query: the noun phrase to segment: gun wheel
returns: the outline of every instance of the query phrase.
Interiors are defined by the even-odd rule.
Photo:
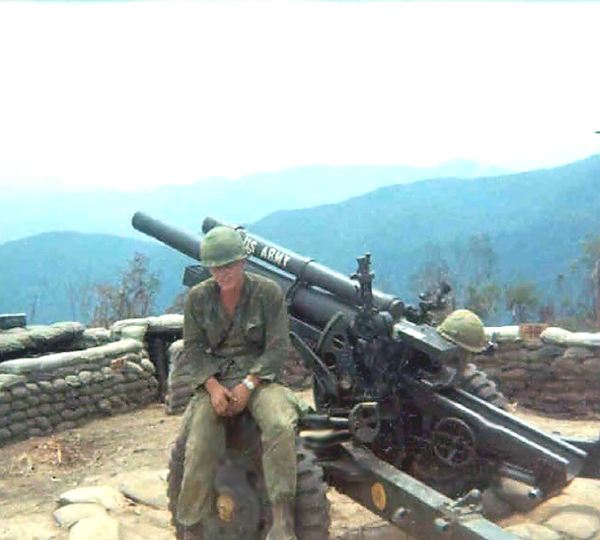
[[[167,480],[167,492],[169,503],[169,510],[171,514],[171,522],[175,528],[176,538],[179,540],[202,540],[203,537],[200,525],[187,527],[178,522],[175,517],[177,512],[177,502],[181,488],[183,477],[185,450],[187,439],[187,434],[183,431],[177,438],[171,453],[171,457]]]
[[[297,483],[295,505],[295,511],[296,533],[299,540],[329,540],[330,506],[327,497],[327,485],[324,480],[322,467],[316,462],[314,454],[305,448],[302,443],[298,440],[297,453]],[[185,527],[176,520],[177,503],[183,478],[185,449],[187,438],[185,433],[181,433],[177,439],[172,451],[167,482],[167,492],[172,520],[177,540],[205,540],[200,526]],[[264,530],[255,540],[262,540],[266,534]]]
[[[457,383],[458,387],[496,406],[504,410],[508,410],[508,400],[497,388],[495,383],[481,370],[476,367],[474,363],[468,363],[462,373]]]

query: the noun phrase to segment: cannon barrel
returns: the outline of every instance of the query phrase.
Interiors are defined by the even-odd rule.
[[[245,246],[249,254],[267,263],[275,266],[295,276],[304,284],[324,289],[352,307],[357,305],[359,286],[357,282],[340,273],[330,269],[316,262],[312,259],[304,257],[248,232],[242,227],[236,227],[244,240]],[[380,310],[388,311],[396,318],[403,314],[404,306],[403,302],[395,296],[373,289],[373,305]],[[206,217],[203,222],[202,227],[203,232],[207,233],[214,227],[225,224],[211,217]]]
[[[356,313],[355,308],[343,302],[326,291],[304,286],[295,288],[291,291],[296,279],[292,274],[270,267],[259,260],[248,259],[248,269],[253,272],[269,278],[277,282],[289,298],[290,306],[290,314],[318,328],[322,329],[335,314],[342,313],[351,319]],[[136,212],[132,219],[132,224],[135,229],[200,262],[200,237],[196,234],[187,232],[171,226],[142,212]],[[201,281],[202,277],[196,272],[194,282]],[[191,286],[193,283],[185,283]]]
[[[135,229],[156,239],[182,253],[196,260],[200,261],[200,240],[198,236],[192,233],[186,232],[171,226],[142,212],[137,211],[132,218],[132,224]]]

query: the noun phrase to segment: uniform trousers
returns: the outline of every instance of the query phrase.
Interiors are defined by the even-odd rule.
[[[213,484],[219,464],[224,455],[226,447],[226,422],[214,411],[208,392],[200,387],[187,407],[183,421],[183,427],[188,433],[185,451],[184,470],[181,488],[177,504],[177,519],[183,526],[193,526],[211,513],[214,493]],[[263,383],[253,391],[247,407],[260,428],[263,453],[262,458],[266,485],[271,504],[285,498],[293,498],[296,490],[296,427],[300,412],[296,398],[287,388],[276,383]]]

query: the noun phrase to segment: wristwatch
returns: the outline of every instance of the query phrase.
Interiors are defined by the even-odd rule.
[[[249,390],[253,391],[256,387],[255,383],[250,379],[249,378],[245,378],[243,381],[243,383]]]

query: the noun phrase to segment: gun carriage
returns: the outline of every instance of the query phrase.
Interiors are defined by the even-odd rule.
[[[443,303],[444,289],[434,299],[423,298],[418,307],[408,306],[401,299],[373,288],[369,254],[358,258],[358,271],[349,278],[305,257],[296,254],[238,227],[249,255],[248,270],[268,277],[280,284],[288,300],[292,342],[312,373],[316,411],[302,417],[302,443],[314,453],[328,483],[415,538],[498,539],[516,538],[481,515],[481,493],[501,477],[514,479],[529,486],[529,499],[540,502],[556,494],[577,476],[600,477],[598,443],[569,440],[542,432],[503,410],[501,396],[487,385],[488,392],[476,395],[461,388],[462,356],[455,345],[441,336],[430,323],[429,311]],[[133,216],[132,226],[194,259],[200,260],[200,238],[139,212]],[[184,284],[191,287],[209,276],[201,266],[188,266],[184,274]],[[204,234],[221,223],[211,217],[203,221]]]

